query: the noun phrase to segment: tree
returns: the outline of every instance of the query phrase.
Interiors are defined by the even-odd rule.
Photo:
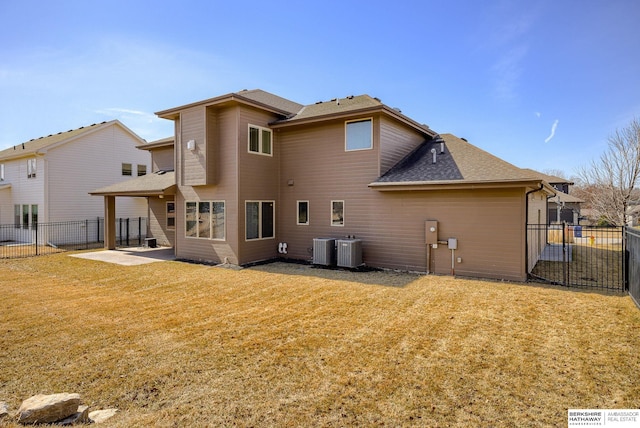
[[[638,187],[640,175],[640,121],[635,117],[626,128],[618,130],[608,138],[608,147],[598,160],[593,160],[587,167],[583,167],[578,170],[578,186],[580,190],[580,195],[592,210],[595,217],[614,225],[624,225],[630,212],[630,206],[638,204]]]

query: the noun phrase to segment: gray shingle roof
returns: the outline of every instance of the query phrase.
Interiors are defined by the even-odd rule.
[[[302,109],[303,105],[284,98],[259,89],[252,90],[245,90],[235,93],[235,94],[272,107],[279,110],[292,114],[296,113]]]
[[[529,172],[513,165],[451,134],[441,134],[441,138],[444,143],[444,153],[440,154],[440,140],[435,139],[426,141],[382,176],[375,182],[380,184],[391,183],[413,183],[484,182],[525,181],[534,181],[539,179]],[[431,149],[436,149],[436,161],[434,164]]]

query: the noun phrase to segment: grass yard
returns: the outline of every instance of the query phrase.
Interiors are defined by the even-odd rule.
[[[383,272],[350,273],[277,263],[241,271],[173,261],[126,267],[57,254],[45,257],[0,261],[0,397],[14,413],[22,400],[37,393],[78,392],[92,409],[117,408],[121,411],[103,427],[182,426],[533,426],[567,426],[567,408],[638,408],[640,404],[640,311],[628,296],[580,292],[550,287]]]

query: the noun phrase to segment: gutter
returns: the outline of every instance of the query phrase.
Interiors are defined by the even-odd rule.
[[[528,210],[529,206],[529,202],[528,197],[531,193],[537,192],[543,190],[545,186],[543,181],[539,183],[540,187],[537,189],[533,189],[525,193],[525,275],[528,279],[529,272],[528,268],[529,260],[528,261],[529,249],[528,245],[529,241],[528,228],[528,223],[529,219],[528,216],[529,212]],[[548,215],[548,207],[547,209],[547,217]],[[547,199],[547,205],[548,203],[548,197]]]

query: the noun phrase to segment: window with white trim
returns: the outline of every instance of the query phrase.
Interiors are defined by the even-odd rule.
[[[275,229],[274,225],[275,217],[275,201],[245,201],[245,236],[246,240],[266,239],[275,237]]]
[[[344,201],[334,200],[336,201],[331,201],[331,226],[344,226]]]
[[[122,175],[125,176],[132,176],[132,164],[130,163],[122,163]]]
[[[33,229],[36,229],[38,221],[38,204],[14,204],[14,224],[15,228],[19,228],[28,229],[30,224]]]
[[[36,158],[32,158],[27,160],[27,173],[28,171],[27,177],[30,178],[34,178],[36,177],[37,167]]]
[[[373,121],[371,117],[366,119],[362,119],[349,121],[345,121],[345,151],[368,150],[373,148]]]
[[[309,225],[309,201],[297,201],[297,225]]]
[[[225,240],[225,201],[187,201],[185,212],[185,236],[190,237],[217,240]]]
[[[146,175],[147,171],[147,166],[145,165],[137,165],[137,176],[142,176]]]
[[[248,150],[249,152],[263,155],[272,156],[272,131],[271,129],[249,124],[248,141]]]

